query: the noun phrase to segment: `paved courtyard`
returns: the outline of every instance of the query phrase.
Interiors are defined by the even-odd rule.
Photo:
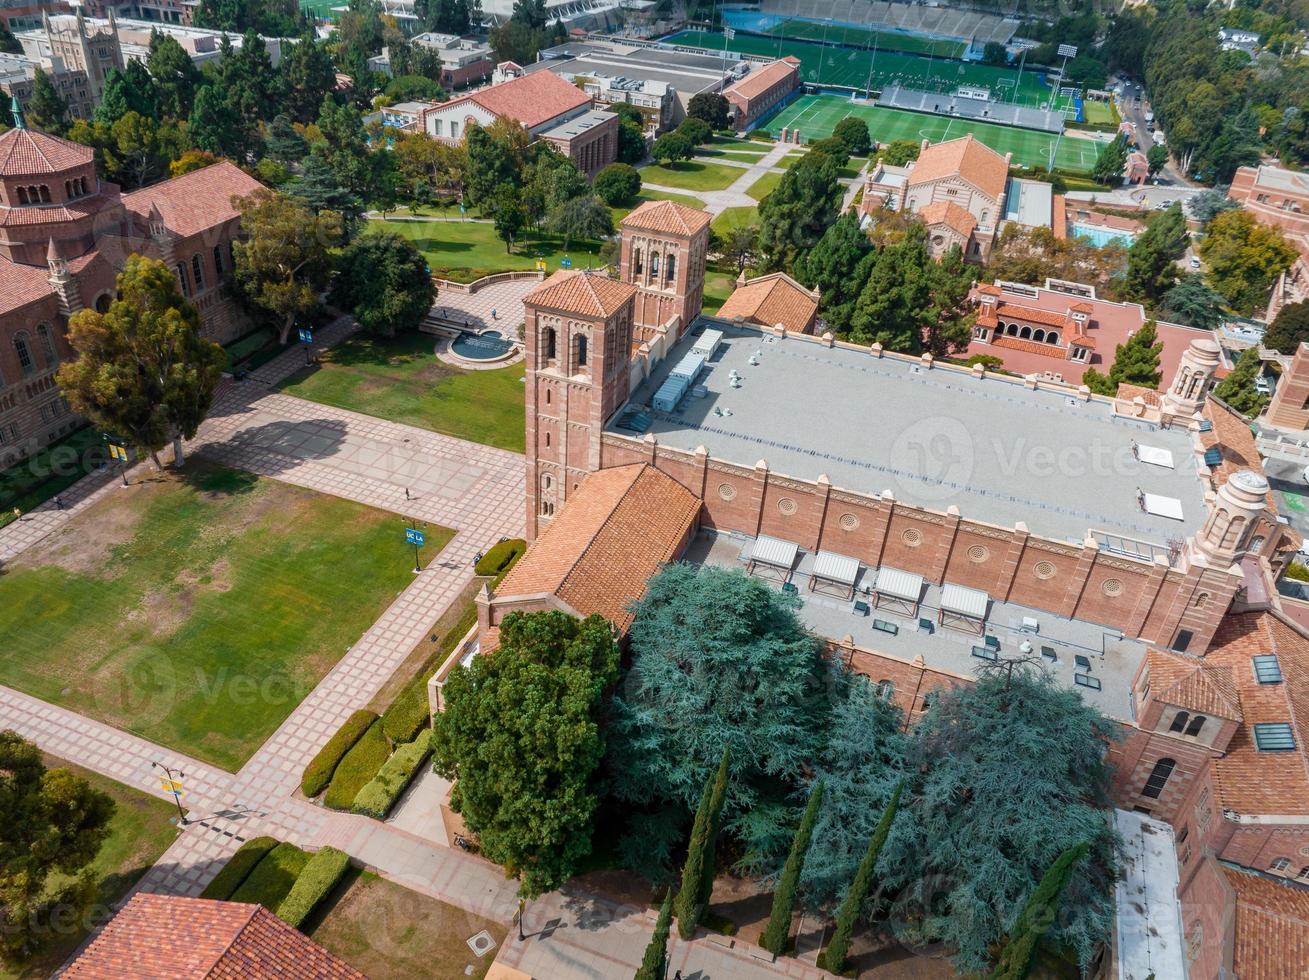
[[[471,294],[448,289],[439,289],[432,310],[433,314],[444,321],[478,330],[497,329],[516,338],[518,330],[524,322],[523,298],[540,285],[540,280],[533,277],[492,283]]]

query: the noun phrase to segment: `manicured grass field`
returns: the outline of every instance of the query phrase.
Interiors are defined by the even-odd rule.
[[[742,168],[692,160],[669,165],[649,164],[639,169],[642,182],[695,191],[721,190],[729,186],[745,173]]]
[[[757,209],[744,207],[727,208],[714,218],[711,224],[712,230],[720,236],[724,236],[732,229],[758,223],[759,217]]]
[[[434,276],[460,282],[470,282],[495,272],[534,269],[537,257],[544,258],[550,271],[558,270],[564,253],[562,239],[557,236],[528,234],[516,242],[513,252],[508,252],[489,221],[426,222],[377,220],[369,223],[382,226],[411,241],[426,258]],[[573,240],[567,253],[573,260],[575,268],[587,268],[587,255],[595,257],[600,243]]]
[[[746,193],[757,201],[761,201],[771,193],[781,181],[783,173],[771,172],[766,173],[747,189]]]
[[[1083,104],[1083,108],[1087,123],[1094,124],[1116,124],[1119,120],[1116,112],[1110,103],[1086,99]]]
[[[880,90],[893,84],[939,92],[950,92],[962,85],[990,88],[993,99],[1036,107],[1052,98],[1054,91],[1045,81],[1043,73],[1033,70],[1020,72],[1015,69],[890,51],[828,47],[809,41],[768,38],[739,34],[726,45],[729,51],[779,58],[791,55],[801,60],[801,76],[804,82],[864,89],[871,83],[872,90]],[[667,43],[722,52],[724,45],[722,33],[685,31],[663,39]]]
[[[15,508],[24,513],[59,494],[108,460],[106,444],[99,432],[89,426],[73,432],[38,452],[0,472],[0,528],[16,519],[13,512]]]
[[[704,209],[704,203],[699,197],[649,189],[643,189],[632,204],[621,207],[612,207],[613,220],[616,229],[622,219],[642,203],[655,200],[670,200],[688,207],[699,209]]]
[[[524,363],[499,369],[467,371],[441,364],[434,355],[435,338],[416,333],[390,338],[357,337],[322,353],[319,364],[303,369],[281,384],[282,391],[302,398],[518,452],[524,451]]]
[[[478,980],[486,975],[508,930],[505,924],[477,916],[369,873],[353,870],[304,925],[308,936],[374,980],[408,980],[413,977],[466,977]],[[465,940],[484,930],[490,933],[497,947],[480,957],[475,956]]]
[[[967,49],[966,43],[958,40],[929,38],[925,36],[894,31],[881,31],[835,24],[829,26],[819,21],[794,18],[781,21],[767,32],[776,37],[836,43],[886,51],[899,51],[921,54],[930,54],[939,58],[961,58]]]
[[[706,272],[703,304],[703,308],[706,313],[716,312],[725,302],[736,287],[735,275],[729,271],[723,271],[709,267]]]
[[[95,788],[112,796],[116,805],[109,827],[109,834],[89,868],[98,888],[97,905],[105,910],[119,901],[136,882],[176,839],[177,831],[169,821],[177,816],[172,804],[57,758],[44,756],[47,768],[65,768],[86,779]],[[89,931],[79,923],[69,930],[59,932],[53,940],[19,969],[0,968],[0,978],[47,978],[77,949]],[[61,887],[68,880],[56,871],[47,881],[49,888]]]
[[[0,636],[5,636],[0,682],[234,771],[255,751],[412,579],[412,560],[394,515],[268,479],[191,460],[184,471],[152,475],[95,503],[50,537],[9,564],[0,581]],[[428,555],[435,555],[454,533],[439,527],[428,531]]]
[[[1052,134],[994,124],[895,109],[863,103],[853,103],[842,96],[804,96],[789,105],[769,121],[768,127],[775,135],[783,128],[799,128],[805,141],[810,142],[828,136],[841,119],[853,115],[865,119],[874,140],[884,143],[899,139],[942,141],[972,133],[982,142],[1001,153],[1012,152],[1015,165],[1048,165],[1050,146],[1057,144],[1056,167],[1069,171],[1089,173],[1107,137],[1092,139],[1064,135],[1061,139]]]

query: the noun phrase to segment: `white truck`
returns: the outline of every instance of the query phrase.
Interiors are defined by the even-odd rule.
[[[1152,111],[1146,111],[1144,114],[1144,118],[1147,124],[1154,122],[1154,115]]]

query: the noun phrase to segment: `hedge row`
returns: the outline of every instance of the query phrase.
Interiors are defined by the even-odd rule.
[[[477,575],[492,576],[497,574],[508,566],[521,554],[526,550],[526,542],[522,539],[506,539],[491,547],[476,564],[474,570]]]
[[[204,899],[228,900],[265,856],[277,846],[278,842],[272,837],[263,836],[248,840],[238,849],[199,896]]]
[[[278,916],[291,926],[299,928],[317,906],[336,886],[349,867],[350,857],[343,852],[331,847],[324,847],[311,856],[277,910]]]
[[[412,742],[429,723],[430,711],[427,690],[427,676],[421,675],[409,681],[382,715],[383,732],[394,743]]]
[[[378,718],[375,712],[361,709],[354,712],[320,750],[306,767],[302,775],[301,789],[306,797],[315,797],[328,786],[341,760]]]
[[[260,904],[271,911],[277,910],[293,886],[309,859],[309,855],[293,844],[282,842],[265,855],[230,897],[230,901]]]
[[[430,737],[425,734],[416,740],[399,746],[374,778],[359,791],[353,802],[354,812],[380,819],[384,818],[411,782],[431,750]]]
[[[385,733],[380,719],[373,722],[339,762],[324,797],[324,803],[329,807],[342,810],[349,810],[358,792],[377,774],[390,756],[390,743]]]

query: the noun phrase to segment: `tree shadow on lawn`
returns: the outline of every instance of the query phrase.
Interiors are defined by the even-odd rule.
[[[253,462],[260,476],[275,476],[296,468],[306,461],[327,459],[338,454],[344,442],[347,429],[345,422],[330,417],[295,421],[280,420],[240,430],[224,443],[211,443],[203,449],[205,455],[233,467],[246,468]],[[253,461],[246,456],[253,451]]]

